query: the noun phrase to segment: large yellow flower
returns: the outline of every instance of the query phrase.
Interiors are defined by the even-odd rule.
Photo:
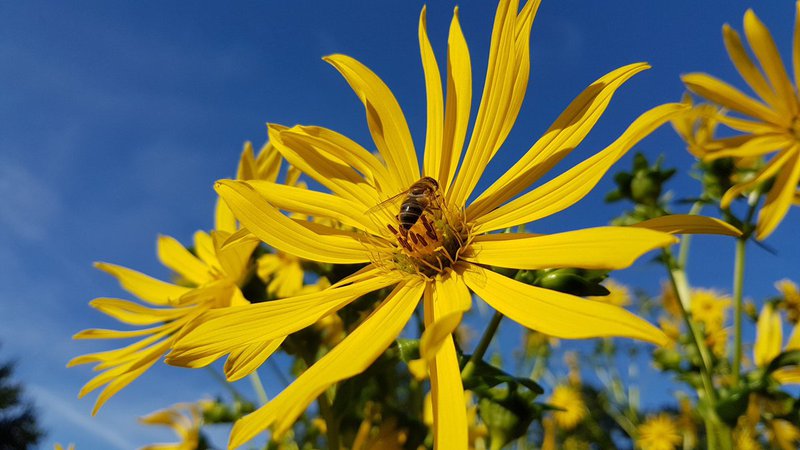
[[[581,142],[604,111],[614,92],[628,79],[648,67],[644,62],[622,67],[599,79],[578,97],[521,159],[472,203],[465,205],[484,169],[502,145],[519,112],[529,77],[529,32],[540,1],[530,1],[519,11],[517,0],[501,0],[495,19],[486,80],[472,135],[458,171],[469,123],[472,89],[472,66],[457,14],[453,17],[448,43],[446,96],[443,92],[438,65],[426,33],[425,8],[420,18],[419,35],[428,101],[427,131],[422,173],[408,126],[398,103],[381,79],[358,61],[340,54],[324,58],[343,75],[365,106],[369,128],[381,159],[341,134],[319,127],[270,125],[270,139],[286,160],[329,190],[330,194],[265,182],[218,181],[216,189],[245,228],[274,248],[306,259],[337,264],[367,264],[361,271],[321,292],[247,306],[210,311],[187,327],[167,358],[170,364],[195,366],[257,343],[267,345],[307,326],[367,293],[394,286],[393,290],[356,329],[269,403],[235,424],[228,446],[238,447],[269,427],[277,434],[287,431],[311,401],[337,382],[362,372],[395,340],[423,298],[426,331],[420,349],[431,379],[436,448],[467,448],[467,417],[458,358],[451,334],[472,302],[471,290],[504,315],[529,328],[562,338],[621,336],[662,344],[668,341],[661,331],[620,307],[525,284],[492,271],[490,267],[525,269],[568,267],[611,270],[626,267],[645,252],[676,242],[670,234],[643,228],[600,227],[549,235],[494,232],[541,219],[567,208],[585,196],[615,161],[646,135],[684,109],[681,105],[662,105],[642,115],[613,144],[559,176],[529,192],[525,191]],[[685,229],[693,224],[715,228],[702,218],[662,218],[656,225],[663,230]],[[353,229],[349,231],[288,217],[287,212],[329,218]],[[398,204],[384,209],[385,201],[414,186],[400,220]],[[231,239],[246,238],[244,231]]]
[[[722,197],[722,206],[727,208],[735,198],[774,178],[774,183],[758,216],[756,236],[760,240],[768,237],[780,223],[796,198],[797,187],[800,180],[800,104],[796,88],[800,74],[800,20],[796,21],[793,55],[794,84],[790,78],[769,31],[751,9],[744,14],[744,32],[756,61],[749,56],[737,32],[726,24],[723,29],[723,36],[729,56],[739,73],[758,98],[754,98],[718,79],[703,73],[692,73],[682,77],[689,90],[730,111],[714,118],[742,135],[717,139],[702,139],[704,159],[709,160],[726,157],[746,159],[774,154],[766,165],[750,180],[736,184]]]
[[[637,430],[638,434],[636,438],[636,448],[643,450],[674,450],[682,441],[682,437],[679,430],[677,421],[671,416],[665,413],[661,413],[654,416],[648,417],[646,421],[638,426]]]

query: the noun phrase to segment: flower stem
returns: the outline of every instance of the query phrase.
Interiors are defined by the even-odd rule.
[[[258,397],[259,401],[262,406],[268,403],[269,400],[260,378],[257,371],[253,371],[248,377]]]
[[[474,371],[478,363],[482,360],[485,353],[488,348],[491,341],[498,328],[500,322],[504,316],[499,312],[495,311],[494,315],[490,321],[472,355],[462,371],[462,379],[468,379]]]
[[[747,238],[743,236],[737,240],[736,246],[735,259],[733,288],[733,292],[735,304],[734,331],[735,335],[734,342],[734,353],[732,365],[734,386],[739,385],[741,374],[742,346],[742,327],[743,305],[743,285],[746,244]]]
[[[687,234],[682,237],[679,245],[678,262],[677,260],[678,267],[685,272],[688,258],[688,254],[692,236],[691,234]],[[702,199],[695,202],[688,213],[690,215],[696,215],[700,213],[703,208],[704,204]]]

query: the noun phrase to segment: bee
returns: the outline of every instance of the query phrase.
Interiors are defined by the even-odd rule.
[[[388,199],[367,211],[368,215],[376,210],[395,205],[402,199],[399,208],[399,212],[395,214],[400,230],[400,234],[404,236],[408,235],[409,230],[420,220],[426,210],[440,209],[440,187],[438,182],[434,178],[426,176],[413,183],[408,189]],[[390,225],[388,225],[389,229],[395,234],[399,233]],[[432,229],[426,222],[426,229]]]

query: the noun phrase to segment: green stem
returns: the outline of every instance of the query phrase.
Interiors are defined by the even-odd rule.
[[[499,312],[495,311],[494,315],[490,321],[472,355],[462,371],[462,379],[467,379],[471,376],[478,364],[482,359],[493,337],[497,330],[503,315]]]
[[[323,392],[317,399],[318,405],[320,410],[320,414],[324,417],[326,424],[326,433],[328,444],[328,448],[331,450],[339,450],[340,446],[338,431],[338,424],[335,419],[330,401],[327,396],[327,392]]]
[[[226,378],[219,374],[215,369],[210,366],[206,366],[207,371],[211,374],[213,378],[228,390],[229,390],[232,397],[237,400],[245,400],[246,398],[235,388],[233,384],[229,383]]]
[[[742,347],[742,327],[743,305],[743,282],[744,274],[746,245],[747,237],[743,236],[737,240],[736,247],[734,273],[733,291],[735,306],[734,329],[735,334],[733,363],[732,361],[734,387],[738,386],[740,381],[741,373]]]
[[[688,254],[692,236],[691,234],[686,234],[682,236],[682,238],[679,247],[678,261],[677,262],[679,268],[685,271],[688,258]],[[702,200],[697,200],[692,206],[688,214],[691,215],[696,215],[700,213],[703,208],[704,204]]]
[[[269,399],[267,395],[257,371],[253,371],[248,377],[258,397],[260,404],[264,405],[268,403]]]

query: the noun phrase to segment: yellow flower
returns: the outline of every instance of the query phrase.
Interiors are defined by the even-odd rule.
[[[249,304],[239,288],[250,271],[250,256],[259,243],[257,239],[239,239],[229,245],[223,245],[238,229],[236,220],[225,205],[218,205],[215,216],[216,230],[209,233],[198,231],[195,235],[192,253],[171,236],[159,236],[157,243],[157,254],[161,263],[175,273],[180,284],[167,283],[128,268],[106,263],[96,263],[97,268],[115,277],[124,289],[140,299],[141,303],[119,299],[101,298],[90,301],[91,306],[123,323],[141,328],[130,330],[88,329],[75,334],[74,339],[123,339],[143,337],[138,341],[120,349],[78,356],[69,362],[67,367],[81,364],[96,363],[95,370],[103,371],[85,385],[79,393],[81,397],[106,384],[95,404],[93,414],[112,396],[141,375],[161,358],[171,346],[175,337],[186,324],[208,309]],[[267,144],[257,159],[253,156],[252,147],[246,143],[239,165],[239,175],[243,177],[258,176],[269,177],[280,168],[280,154]],[[239,379],[249,373],[251,364],[259,365],[278,347],[256,344],[232,353],[225,366],[226,375],[232,380]]]
[[[783,298],[783,304],[787,311],[788,315],[788,320],[792,323],[798,323],[800,320],[800,290],[796,284],[790,280],[784,279],[775,283],[775,287],[781,294]]]
[[[144,446],[140,450],[196,450],[200,441],[200,429],[203,424],[203,411],[207,403],[203,401],[196,403],[179,403],[174,405],[169,408],[157,411],[139,419],[140,423],[147,425],[166,426],[172,428],[176,434],[180,439],[180,443],[168,444],[155,444]]]
[[[564,430],[573,430],[588,414],[588,410],[583,400],[581,392],[577,388],[567,385],[559,385],[554,388],[548,403],[563,410],[564,411],[553,411],[553,416],[558,426]]]
[[[287,431],[312,400],[335,383],[364,371],[399,335],[422,297],[426,327],[420,351],[429,371],[433,395],[434,433],[438,448],[467,448],[467,417],[456,350],[451,335],[472,303],[472,291],[507,317],[527,327],[561,338],[630,337],[664,345],[667,336],[644,320],[616,306],[524,284],[488,269],[492,266],[526,270],[566,267],[609,270],[625,268],[643,253],[676,242],[670,234],[638,227],[601,227],[548,235],[492,232],[535,221],[561,211],[584,197],[616,160],[657,127],[685,109],[680,104],[663,105],[643,114],[611,145],[556,178],[526,193],[527,189],[577,146],[598,120],[617,88],[648,65],[636,63],[608,73],[575,99],[547,132],[509,171],[467,206],[482,172],[504,142],[519,112],[529,77],[529,33],[539,1],[530,1],[519,11],[517,0],[500,1],[491,40],[488,72],[472,135],[461,158],[470,116],[472,72],[469,54],[456,14],[453,19],[448,44],[446,97],[443,93],[439,68],[427,35],[424,8],[419,23],[420,45],[428,99],[428,122],[422,172],[405,117],[392,93],[379,77],[353,58],[337,54],[324,58],[341,73],[366,107],[368,126],[382,160],[343,135],[321,127],[269,125],[270,140],[288,162],[332,192],[324,193],[265,182],[219,181],[215,188],[245,228],[274,248],[305,259],[334,264],[368,264],[365,268],[323,292],[206,313],[175,344],[167,360],[176,365],[200,365],[251,344],[269,344],[309,325],[368,293],[393,286],[393,290],[353,332],[269,403],[236,423],[228,446],[238,447],[271,426],[275,435]],[[706,219],[694,217],[666,218],[653,225],[664,231],[720,228]],[[351,231],[289,218],[286,213],[330,218],[358,231]],[[413,187],[402,221],[398,220],[399,205],[385,209],[386,200]]]
[[[767,303],[763,306],[756,325],[756,336],[753,349],[754,361],[758,367],[766,367],[777,356],[783,351],[800,350],[800,327],[795,326],[792,335],[783,350],[783,326],[779,311],[775,307],[773,303]],[[783,384],[800,384],[800,366],[787,366],[777,370],[771,375],[779,382]]]
[[[725,296],[714,290],[702,289],[693,289],[691,295],[690,311],[694,321],[704,324],[706,334],[712,334],[720,330],[724,325],[728,309],[732,304],[730,297]]]
[[[716,120],[741,134],[736,136],[709,140],[704,144],[705,160],[729,157],[736,159],[760,158],[774,153],[767,164],[752,179],[738,183],[726,192],[721,203],[725,209],[738,196],[756,188],[775,176],[775,181],[758,216],[756,236],[759,240],[767,238],[780,223],[795,200],[800,173],[800,105],[796,90],[797,80],[800,75],[800,43],[795,39],[793,54],[794,85],[790,78],[769,31],[751,9],[744,14],[744,30],[747,41],[755,57],[755,61],[749,56],[738,33],[726,24],[722,30],[727,51],[736,68],[746,83],[756,94],[755,98],[718,79],[703,73],[692,73],[682,77],[688,89],[731,112],[718,114]],[[800,33],[800,20],[795,24],[795,34]]]
[[[636,441],[637,448],[644,450],[673,450],[683,441],[676,420],[666,413],[661,413],[657,415],[648,417],[645,421],[637,427],[638,434]]]
[[[75,444],[68,444],[67,448],[63,447],[60,443],[55,443],[54,446],[54,450],[75,450]]]
[[[794,450],[798,448],[798,444],[800,444],[800,430],[797,426],[786,420],[780,419],[776,419],[768,422],[768,425],[770,441],[776,446],[782,450]]]
[[[604,282],[604,286],[609,290],[610,294],[606,296],[589,297],[589,299],[604,302],[621,307],[630,305],[632,296],[628,287],[613,280],[609,279]]]

